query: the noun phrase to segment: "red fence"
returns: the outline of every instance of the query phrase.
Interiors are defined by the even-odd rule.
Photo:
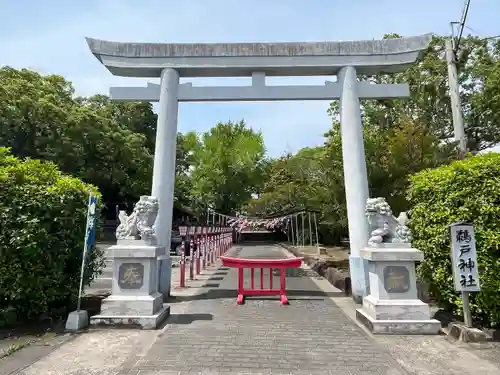
[[[222,256],[232,245],[232,228],[222,227],[187,227],[183,226],[178,228],[182,237],[182,241],[180,251],[180,281],[179,285],[182,289],[186,287],[186,266],[189,266],[189,271],[188,280],[195,280],[197,275],[201,275],[202,269],[215,264],[218,258]],[[186,258],[186,246],[189,245],[190,255]],[[187,234],[190,234],[190,240],[186,239]]]
[[[238,268],[238,273],[237,304],[243,304],[245,296],[270,296],[279,295],[282,306],[288,304],[288,299],[286,293],[286,268],[300,268],[303,258],[275,259],[247,259],[226,257],[222,256],[221,259],[223,265],[227,267]],[[280,282],[279,289],[273,289],[273,269],[280,269]],[[245,290],[244,283],[244,269],[250,269],[250,288]],[[255,283],[255,269],[260,269],[260,288],[256,288]],[[269,286],[264,288],[264,270],[269,269]]]

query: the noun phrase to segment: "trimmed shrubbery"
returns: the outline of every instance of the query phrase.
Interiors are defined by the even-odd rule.
[[[475,224],[476,242],[481,285],[481,292],[471,294],[471,306],[473,317],[477,322],[494,327],[500,326],[500,153],[489,153],[454,162],[450,165],[422,171],[411,178],[411,185],[408,192],[408,197],[412,207],[410,218],[410,226],[414,235],[413,245],[424,252],[425,260],[419,265],[419,276],[429,284],[431,294],[442,306],[453,310],[458,313],[462,314],[462,303],[460,295],[454,291],[451,260],[451,251],[449,225],[460,221]]]
[[[90,191],[98,194],[97,189],[77,179],[62,174],[54,164],[33,160],[21,160],[11,155],[8,149],[0,147],[0,326],[49,312],[54,308],[69,307],[74,301],[78,291],[86,218],[88,196]],[[88,284],[102,267],[102,258],[95,247],[88,255],[84,283]]]

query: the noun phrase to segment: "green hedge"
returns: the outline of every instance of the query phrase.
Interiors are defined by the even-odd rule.
[[[411,205],[410,226],[414,235],[413,245],[424,252],[425,260],[419,267],[419,276],[429,283],[431,294],[436,297],[442,306],[452,309],[459,314],[463,313],[460,295],[454,291],[451,261],[451,251],[449,225],[461,221],[475,224],[477,250],[482,292],[471,294],[473,317],[477,322],[494,327],[500,326],[500,153],[489,153],[453,163],[450,165],[424,171],[412,176],[408,196]]]
[[[18,320],[48,313],[55,308],[70,307],[75,300],[79,284],[83,244],[86,221],[86,208],[89,191],[99,194],[94,187],[74,178],[62,174],[54,164],[31,160],[23,161],[11,155],[8,149],[0,147],[0,326],[12,323]],[[89,253],[84,282],[88,284],[103,265],[102,255],[95,247]]]

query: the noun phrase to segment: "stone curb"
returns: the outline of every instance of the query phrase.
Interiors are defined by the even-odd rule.
[[[445,328],[441,328],[441,333],[446,335],[458,341],[469,343],[480,343],[490,341],[492,341],[492,337],[487,333],[477,328],[467,327],[461,323],[457,322],[452,322]]]

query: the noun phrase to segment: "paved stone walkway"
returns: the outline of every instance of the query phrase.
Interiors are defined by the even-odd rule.
[[[339,307],[317,287],[305,269],[289,270],[287,277],[290,305],[284,307],[280,305],[277,297],[248,299],[243,306],[236,305],[236,288],[237,270],[220,268],[207,282],[213,288],[199,295],[186,296],[187,303],[182,313],[170,317],[168,326],[147,352],[122,373],[128,375],[177,374],[217,374],[221,373],[236,374],[314,374],[359,375],[363,374],[400,375],[406,374],[392,358],[341,311]],[[233,248],[233,256],[263,258],[282,258],[286,256],[279,246],[247,246]],[[279,281],[275,275],[274,282],[277,286]]]

